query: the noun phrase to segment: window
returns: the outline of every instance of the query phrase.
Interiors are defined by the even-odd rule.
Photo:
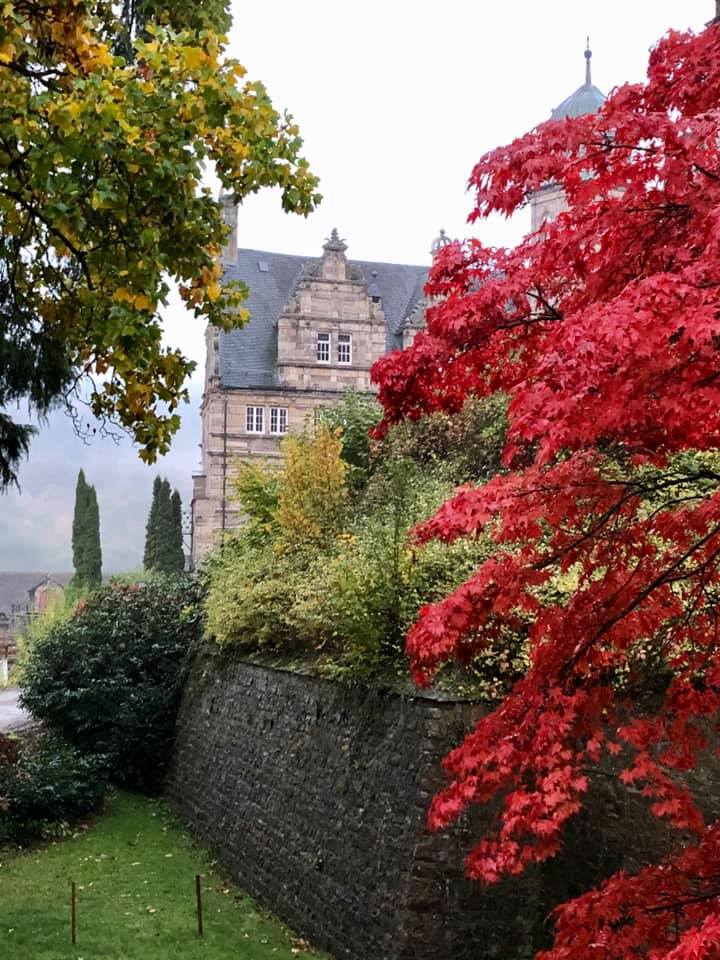
[[[264,429],[264,408],[259,406],[248,406],[246,409],[246,432],[251,433],[262,433]]]
[[[351,364],[352,360],[352,338],[350,334],[340,334],[338,337],[338,363],[343,364]]]
[[[330,357],[331,337],[330,333],[318,333],[316,351],[317,361],[321,363],[330,363]]]
[[[287,432],[288,414],[287,408],[270,407],[270,432],[273,434],[283,434]]]

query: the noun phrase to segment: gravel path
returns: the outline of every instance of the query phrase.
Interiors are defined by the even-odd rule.
[[[0,689],[0,731],[7,731],[19,728],[32,721],[29,716],[18,704],[19,692],[15,687],[9,689]]]

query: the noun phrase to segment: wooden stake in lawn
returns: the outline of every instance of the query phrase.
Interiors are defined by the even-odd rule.
[[[77,923],[77,905],[76,882],[72,880],[71,885],[71,941],[72,945],[76,945]]]
[[[198,935],[203,938],[203,913],[202,900],[201,877],[200,875],[196,875],[195,879],[196,893],[197,916],[198,930]]]

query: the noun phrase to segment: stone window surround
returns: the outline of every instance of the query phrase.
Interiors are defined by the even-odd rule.
[[[318,332],[316,342],[316,358],[318,363],[325,364],[330,364],[331,360],[331,355],[332,337],[330,332]]]
[[[266,417],[266,407],[261,405],[246,405],[245,434],[258,435],[268,434],[272,436],[283,436],[288,432],[289,408],[284,406],[269,406],[270,415]]]
[[[352,335],[348,333],[342,333],[338,335],[337,350],[337,359],[339,364],[344,365],[352,365]]]
[[[264,406],[246,406],[246,433],[259,434],[264,433]]]
[[[269,422],[270,426],[270,435],[283,435],[287,433],[288,427],[288,408],[284,407],[270,406],[270,418]]]

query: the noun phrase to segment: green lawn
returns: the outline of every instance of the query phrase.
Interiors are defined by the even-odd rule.
[[[315,956],[306,943],[295,939],[279,922],[261,912],[250,899],[223,881],[201,849],[196,848],[163,804],[120,793],[88,832],[24,855],[0,855],[0,957],[4,960],[186,960],[290,960]],[[197,936],[195,905],[195,874],[203,874],[205,935],[202,940]],[[76,880],[78,892],[78,946],[70,945],[70,880]]]

